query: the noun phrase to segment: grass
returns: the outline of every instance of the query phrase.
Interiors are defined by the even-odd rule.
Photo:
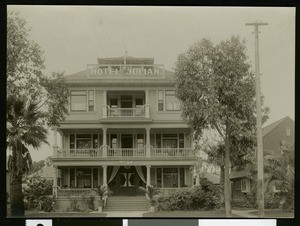
[[[153,217],[157,218],[162,217],[174,217],[172,218],[179,217],[195,217],[199,218],[206,217],[218,217],[222,218],[227,216],[225,214],[223,211],[215,210],[213,211],[162,211],[150,213],[145,213],[144,212],[143,217]]]
[[[289,212],[278,209],[265,209],[265,217],[268,218],[294,218],[294,212]],[[258,215],[258,211],[253,211],[252,214],[257,215]]]
[[[107,213],[87,212],[40,212],[31,210],[29,211],[25,211],[25,216],[23,217],[29,218],[27,217],[40,218],[46,218],[65,217],[104,217],[108,214]],[[9,215],[6,217],[10,217]]]

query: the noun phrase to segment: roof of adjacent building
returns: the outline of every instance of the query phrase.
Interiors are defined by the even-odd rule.
[[[287,119],[293,120],[288,116],[285,117],[280,119],[263,128],[262,131],[263,137],[265,136],[272,131],[283,122]],[[250,170],[251,169],[247,168],[246,169],[238,171],[234,170],[230,173],[230,179],[239,178],[250,176]]]
[[[28,174],[28,178],[35,176],[35,175],[39,175],[41,178],[46,179],[50,179],[54,178],[54,170],[53,166],[46,166],[36,172],[33,173],[29,175]]]
[[[207,172],[201,173],[201,177],[207,178],[206,179],[214,184],[219,184],[220,182],[220,175],[212,173]]]
[[[287,119],[292,119],[288,116],[287,116],[283,118],[274,122],[267,126],[262,129],[262,131],[263,137],[273,130],[274,129],[281,123]]]

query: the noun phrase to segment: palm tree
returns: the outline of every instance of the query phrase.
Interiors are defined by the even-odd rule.
[[[12,216],[24,216],[24,206],[22,188],[22,176],[27,173],[32,163],[31,157],[27,146],[31,146],[38,149],[43,142],[48,144],[47,140],[47,131],[43,126],[44,124],[43,119],[45,119],[46,114],[39,110],[36,102],[31,102],[26,98],[9,97],[7,100],[7,112],[6,117],[7,121],[6,136],[7,147],[11,150],[11,155],[9,156],[8,163],[11,179],[11,212]]]

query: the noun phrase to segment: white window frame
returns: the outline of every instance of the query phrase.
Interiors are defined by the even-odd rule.
[[[70,97],[69,104],[69,111],[72,112],[95,112],[96,107],[95,104],[96,103],[95,100],[96,95],[94,94],[96,93],[95,90],[91,89],[84,90],[80,89],[81,90],[73,89],[71,90],[70,91],[70,95],[69,99]],[[86,93],[86,103],[85,110],[72,110],[72,92],[75,91],[81,91]],[[93,109],[94,107],[93,111],[89,111],[89,92],[92,91],[93,93]]]
[[[250,192],[250,180],[248,178],[244,178],[242,179],[241,180],[241,192],[246,193]]]

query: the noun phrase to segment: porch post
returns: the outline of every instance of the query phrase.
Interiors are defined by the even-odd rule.
[[[52,185],[53,191],[54,198],[55,197],[57,197],[57,189],[58,191],[57,180],[58,173],[57,170],[57,166],[53,166],[54,170],[53,187]]]
[[[103,168],[103,185],[106,186],[107,186],[107,166],[102,166]]]
[[[57,128],[56,126],[52,128],[54,134],[53,139],[54,137],[54,141],[52,142],[54,142],[53,147],[53,157],[58,157],[58,152],[57,137]]]
[[[150,107],[149,102],[149,90],[147,90],[149,89],[145,90],[145,118],[149,118],[150,116],[150,110],[149,105]]]
[[[150,186],[151,185],[150,174],[150,170],[151,166],[149,165],[146,166],[147,170],[147,186]]]
[[[103,90],[103,118],[107,118],[107,91],[105,90]]]
[[[103,150],[102,148],[103,152],[103,157],[106,158],[107,156],[107,128],[102,128],[103,132]]]
[[[146,128],[146,157],[151,157],[151,153],[150,138],[150,128]]]

